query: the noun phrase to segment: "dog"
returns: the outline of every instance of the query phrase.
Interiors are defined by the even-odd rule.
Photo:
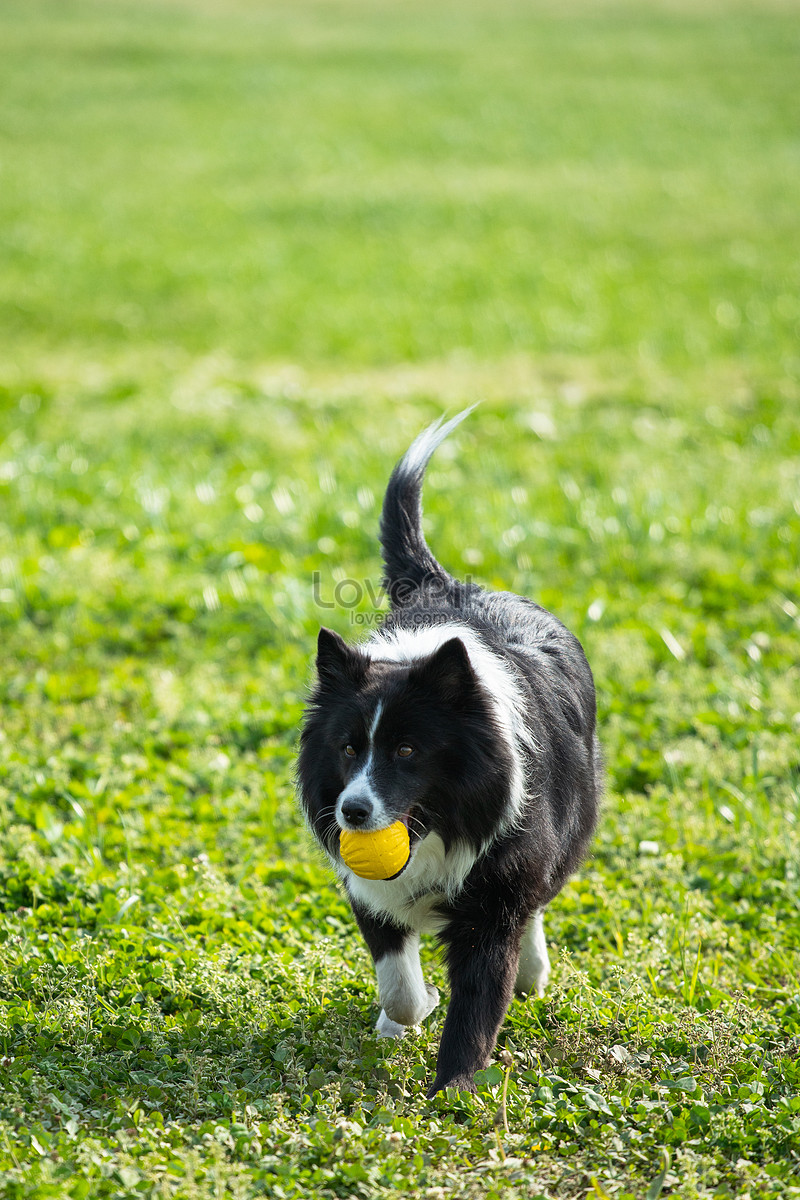
[[[595,827],[602,785],[593,676],[579,641],[559,620],[534,602],[508,592],[490,593],[473,583],[456,581],[434,558],[421,531],[421,490],[431,454],[467,415],[471,408],[445,423],[440,419],[420,434],[391,473],[379,523],[390,612],[365,643],[352,646],[326,627],[319,631],[316,680],[303,722],[297,768],[299,798],[308,824],[339,875],[376,969],[381,1008],[377,1034],[396,1038],[425,1019],[439,1002],[438,990],[424,980],[419,957],[420,933],[434,932],[444,949],[451,993],[429,1097],[446,1088],[475,1091],[474,1072],[487,1067],[513,993],[542,995],[550,972],[543,922],[543,911],[584,857]],[[345,866],[338,844],[342,831],[379,831],[399,821],[406,825],[411,856],[403,869],[391,879],[364,879]]]

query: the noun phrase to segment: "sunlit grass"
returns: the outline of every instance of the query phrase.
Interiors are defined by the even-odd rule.
[[[513,1006],[501,1041],[514,1055],[500,1152],[492,1121],[503,1071],[487,1074],[480,1096],[448,1109],[422,1101],[441,1022],[396,1048],[372,1040],[375,996],[368,963],[345,907],[305,836],[292,799],[291,764],[314,635],[321,620],[355,636],[379,575],[375,526],[382,487],[396,453],[440,406],[413,393],[406,372],[371,377],[361,396],[354,376],[303,385],[208,370],[171,380],[172,404],[142,392],[108,401],[113,378],[71,390],[67,401],[45,388],[7,396],[3,470],[6,521],[0,557],[4,649],[2,947],[8,1001],[2,1010],[10,1180],[69,1194],[212,1196],[220,1186],[311,1195],[425,1193],[461,1163],[468,1195],[484,1195],[487,1169],[507,1194],[584,1194],[588,1180],[635,1197],[670,1158],[664,1194],[733,1196],[749,1177],[775,1196],[796,1180],[798,902],[797,599],[794,545],[800,435],[794,407],[743,386],[725,411],[663,380],[657,405],[639,387],[527,377],[528,398],[503,393],[503,379],[433,466],[426,495],[431,544],[452,570],[544,599],[582,636],[596,672],[610,789],[592,858],[551,909],[549,925],[557,967],[546,1001]],[[346,577],[364,587],[360,609],[327,608]],[[388,425],[379,414],[388,394],[406,389]]]

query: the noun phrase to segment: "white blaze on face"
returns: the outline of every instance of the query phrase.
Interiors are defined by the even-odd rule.
[[[358,827],[361,831],[369,832],[384,828],[392,822],[380,797],[374,787],[372,777],[373,754],[375,734],[383,711],[383,702],[379,700],[372,718],[368,734],[368,745],[364,762],[339,795],[336,807],[336,820],[341,829],[351,828],[344,819],[341,806],[348,800],[362,800],[371,806],[372,816],[362,825]]]
[[[383,702],[379,701],[376,707],[370,727],[369,731],[370,749],[372,746],[376,730],[383,711]]]

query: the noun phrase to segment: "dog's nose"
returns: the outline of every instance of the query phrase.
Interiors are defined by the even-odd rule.
[[[353,827],[360,827],[369,819],[372,814],[372,806],[368,799],[361,797],[352,797],[343,801],[341,808],[342,815],[347,824]]]

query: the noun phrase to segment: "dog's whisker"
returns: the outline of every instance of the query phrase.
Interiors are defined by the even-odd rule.
[[[322,826],[319,836],[322,843],[330,848],[330,844],[335,843],[338,839],[338,835],[340,831],[338,823],[334,815],[326,826]]]

